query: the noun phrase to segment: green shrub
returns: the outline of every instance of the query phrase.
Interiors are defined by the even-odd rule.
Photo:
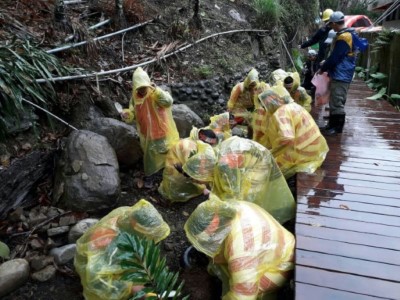
[[[257,13],[257,19],[259,23],[265,25],[274,26],[278,25],[283,15],[283,8],[279,1],[277,0],[253,0],[254,2],[254,7]]]
[[[56,100],[55,91],[50,80],[55,75],[63,76],[69,73],[69,70],[62,65],[56,57],[37,48],[28,41],[13,40],[10,44],[0,46],[0,139],[4,138],[7,133],[8,124],[15,123],[19,123],[20,116],[26,113],[26,110],[22,104],[24,97],[31,101],[45,106],[47,104]],[[39,78],[43,78],[47,79],[45,84],[40,84],[35,81]]]

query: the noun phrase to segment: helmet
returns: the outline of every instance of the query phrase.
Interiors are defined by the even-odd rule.
[[[327,9],[323,11],[322,16],[322,21],[326,22],[331,18],[329,17],[333,14],[333,10],[331,9]]]
[[[344,21],[344,15],[341,11],[337,11],[332,14],[331,15],[329,19],[329,23],[337,23],[343,21]]]
[[[308,56],[317,56],[317,52],[315,50],[311,49],[308,51]]]

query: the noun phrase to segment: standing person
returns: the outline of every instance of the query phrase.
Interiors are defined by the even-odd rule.
[[[344,13],[337,11],[330,16],[329,24],[336,33],[336,37],[333,42],[333,48],[330,55],[323,64],[318,72],[322,73],[326,71],[331,79],[330,88],[330,99],[329,104],[330,110],[329,121],[324,133],[326,135],[333,135],[339,133],[341,133],[345,122],[345,106],[347,93],[355,71],[356,54],[354,50],[351,30],[346,27],[344,23]]]
[[[121,115],[122,119],[127,123],[132,123],[135,119],[139,135],[141,147],[144,153],[144,162],[145,184],[149,176],[157,172],[163,168],[165,164],[165,158],[169,148],[179,140],[179,134],[172,116],[172,112],[171,108],[173,103],[173,99],[169,93],[154,85],[151,81],[148,75],[143,69],[139,67],[135,71],[133,75],[133,94],[128,109],[124,109]]]
[[[303,49],[311,46],[318,43],[319,45],[318,55],[316,61],[318,66],[326,57],[327,53],[327,49],[329,45],[330,44],[325,42],[328,37],[329,32],[331,29],[329,25],[329,19],[333,12],[333,10],[331,9],[325,9],[322,15],[323,26],[320,28],[318,30],[312,37],[305,42],[300,45],[300,48]]]

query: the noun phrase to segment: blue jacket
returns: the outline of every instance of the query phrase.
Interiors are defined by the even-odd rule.
[[[333,43],[333,49],[330,55],[322,66],[321,68],[321,72],[327,71],[330,77],[335,80],[350,83],[352,80],[354,74],[356,61],[356,54],[353,48],[353,41],[351,31],[351,29],[345,28],[338,32],[335,39]]]

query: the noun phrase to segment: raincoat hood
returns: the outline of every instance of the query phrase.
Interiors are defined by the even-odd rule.
[[[182,167],[185,173],[194,179],[200,181],[205,182],[209,182],[213,181],[213,177],[214,169],[217,159],[216,160],[216,155],[211,145],[205,143],[201,141],[197,141],[197,152],[190,156],[186,162]]]
[[[137,68],[133,74],[133,88],[135,92],[138,88],[145,87],[151,87],[153,88],[150,78],[146,72],[140,67],[138,68]]]
[[[184,228],[188,239],[193,246],[199,251],[211,257],[215,257],[220,251],[224,241],[230,232],[231,230],[231,221],[236,217],[237,213],[236,205],[232,202],[223,201],[213,194],[210,194],[210,199],[200,204],[192,213],[185,224]]]
[[[120,230],[134,233],[138,233],[144,236],[149,236],[157,243],[162,240],[168,236],[170,232],[170,228],[164,221],[160,214],[152,204],[142,198],[141,200],[132,207],[123,217],[119,218],[117,224]]]
[[[249,87],[251,83],[256,83],[258,86],[259,82],[259,79],[258,74],[259,74],[257,70],[253,68],[248,74],[244,81],[244,88],[248,88]]]
[[[277,85],[276,85],[265,91],[258,96],[261,106],[271,115],[280,107],[285,104],[289,103],[294,102],[289,93],[283,86],[281,82],[278,82]]]

